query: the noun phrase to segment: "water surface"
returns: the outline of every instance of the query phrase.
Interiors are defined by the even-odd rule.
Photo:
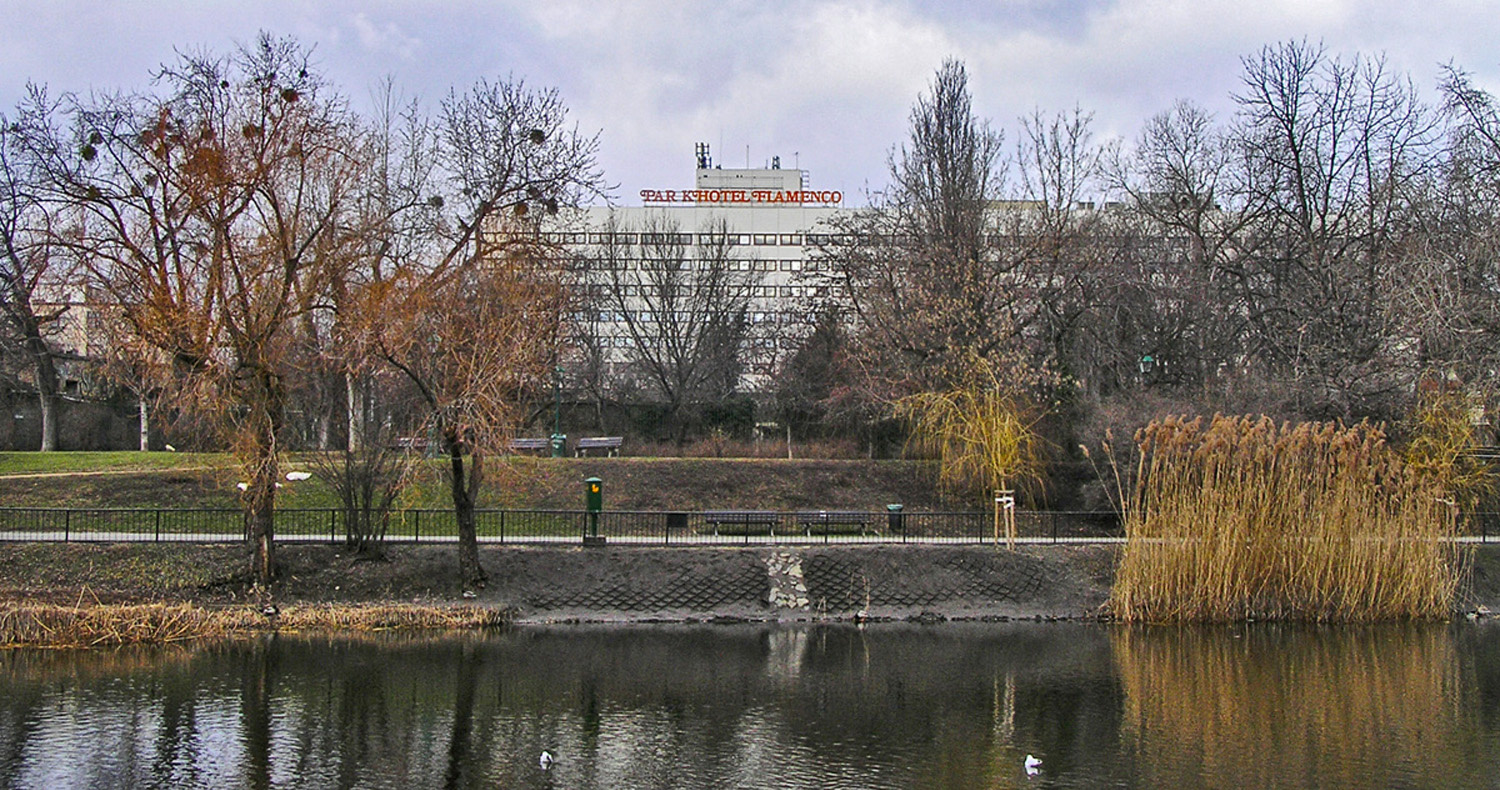
[[[796,627],[694,626],[521,628],[501,634],[347,639],[275,636],[196,648],[0,652],[0,787],[214,787],[821,788],[1190,787],[1500,787],[1500,623],[1352,628],[1260,626],[1202,629],[1144,629],[1075,624],[1010,623]],[[1028,753],[1043,759],[1041,774],[1028,778],[1022,763]],[[537,764],[543,749],[557,757],[549,771]]]

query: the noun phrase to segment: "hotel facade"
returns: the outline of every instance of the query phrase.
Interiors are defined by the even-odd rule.
[[[828,244],[832,220],[845,212],[843,192],[813,189],[805,170],[781,168],[777,158],[764,168],[730,169],[714,166],[705,145],[699,143],[693,187],[640,189],[640,206],[597,206],[582,209],[550,236],[578,263],[587,298],[576,320],[580,345],[591,346],[612,376],[629,376],[642,355],[632,349],[643,334],[693,323],[691,315],[661,316],[664,307],[681,313],[724,305],[706,292],[726,286],[708,272],[724,268],[723,279],[744,298],[728,300],[744,306],[745,330],[738,349],[741,393],[764,392],[779,363],[804,338],[814,304],[827,294],[818,292],[818,250]],[[704,295],[677,294],[670,304],[661,295],[667,280]],[[668,266],[680,269],[676,274],[659,271]]]

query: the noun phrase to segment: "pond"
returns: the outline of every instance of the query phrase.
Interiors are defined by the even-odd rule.
[[[0,652],[0,786],[11,788],[201,787],[554,788],[1500,787],[1500,622],[1364,627],[1133,628],[1085,624],[979,623],[776,626],[523,627],[497,634],[344,638],[275,636],[187,648]],[[1028,754],[1042,760],[1034,776],[1025,769]]]

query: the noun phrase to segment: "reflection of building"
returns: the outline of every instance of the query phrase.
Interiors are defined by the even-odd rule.
[[[552,237],[584,259],[598,261],[611,246],[625,252],[624,267],[648,265],[643,229],[672,228],[690,266],[698,266],[702,249],[720,244],[719,231],[728,247],[729,266],[750,278],[750,338],[741,358],[745,375],[743,386],[756,389],[773,370],[777,360],[797,338],[809,303],[815,297],[801,275],[817,267],[811,254],[828,219],[844,211],[842,192],[810,189],[806,171],[780,168],[779,157],[763,169],[725,169],[712,166],[706,145],[699,144],[695,184],[692,189],[641,189],[639,207],[595,207],[584,209],[578,223]],[[596,307],[589,317],[612,365],[628,364],[630,339],[621,326],[625,320],[618,309],[600,309]],[[588,273],[589,286],[597,290],[610,284],[610,277],[596,267]],[[642,311],[636,318],[652,318]]]

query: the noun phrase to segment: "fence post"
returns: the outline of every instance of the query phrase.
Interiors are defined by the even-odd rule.
[[[420,528],[421,510],[414,510],[414,526],[413,543],[420,543]]]
[[[1054,544],[1058,544],[1058,515],[1055,511],[1050,514],[1051,525],[1052,543]]]
[[[154,528],[155,540],[159,543],[161,532],[161,509],[157,508],[154,512]]]
[[[65,531],[64,542],[70,542],[71,520],[71,509],[68,509],[64,511],[65,513]]]
[[[506,511],[502,509],[499,512],[499,543],[504,544],[506,539],[505,532],[505,519]]]
[[[336,528],[336,519],[337,511],[334,509],[329,509],[329,517],[330,545],[337,545]]]

